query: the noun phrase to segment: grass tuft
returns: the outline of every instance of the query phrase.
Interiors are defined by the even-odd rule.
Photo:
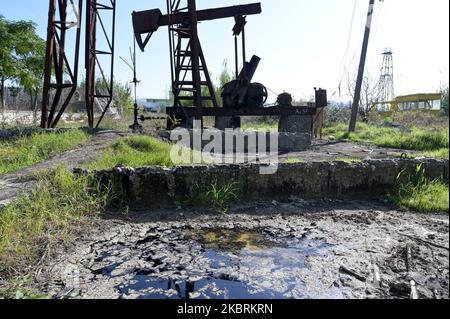
[[[195,187],[192,193],[188,195],[188,197],[185,203],[190,206],[205,206],[212,207],[218,209],[223,213],[227,213],[229,204],[238,199],[239,197],[238,195],[239,191],[237,183],[233,182],[223,184],[219,184],[216,180],[208,187]]]
[[[449,212],[449,184],[439,179],[433,180],[427,179],[425,176],[425,170],[422,165],[418,165],[415,175],[405,175],[403,171],[398,176],[392,197],[397,204],[402,207],[425,213],[436,213]]]
[[[37,133],[30,136],[25,136],[12,140],[0,141],[0,174],[3,174],[22,169],[29,166],[45,161],[53,156],[71,149],[88,141],[90,138],[88,134],[80,130],[71,130],[63,133]]]

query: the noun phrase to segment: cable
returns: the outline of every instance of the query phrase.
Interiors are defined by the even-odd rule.
[[[272,90],[266,86],[267,90],[269,91],[278,97],[279,95],[279,93],[277,93]]]
[[[379,1],[381,2],[379,12],[378,10],[377,19],[376,17],[374,32],[371,33],[370,41],[372,42],[374,38],[375,39],[377,37],[379,29],[379,25],[381,18],[381,17],[383,13],[384,5],[384,1]]]
[[[351,40],[353,32],[353,28],[355,17],[356,12],[357,0],[354,1],[354,2],[352,15],[350,25],[349,32],[347,40],[347,45],[346,50],[341,62],[341,68],[340,66],[341,71],[339,84],[338,87],[332,95],[331,98],[335,96],[337,92],[341,90],[341,88],[344,76],[345,76],[348,59],[348,55],[350,48]]]

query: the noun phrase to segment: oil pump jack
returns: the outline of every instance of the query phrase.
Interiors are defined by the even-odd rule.
[[[133,12],[133,25],[136,40],[140,49],[144,51],[152,36],[161,27],[168,27],[172,86],[174,101],[173,107],[167,108],[168,119],[168,129],[172,129],[178,126],[191,127],[194,119],[203,121],[203,116],[216,117],[216,128],[240,128],[240,117],[245,116],[275,116],[314,115],[317,107],[322,107],[327,105],[326,90],[316,90],[316,104],[302,107],[295,107],[291,105],[278,105],[271,107],[264,107],[268,94],[266,87],[259,83],[251,82],[261,59],[254,55],[250,61],[246,61],[245,36],[246,16],[260,14],[262,10],[260,3],[217,8],[196,11],[196,0],[167,0],[167,14],[163,14],[160,9],[155,9],[137,12]],[[199,22],[226,18],[234,18],[235,22],[233,33],[235,40],[236,78],[224,86],[222,96],[222,108],[218,104],[203,52],[198,34],[197,26]],[[243,65],[242,70],[238,72],[238,35],[242,35],[242,47]],[[213,107],[204,107],[206,101],[211,101]],[[192,107],[185,107],[185,101],[192,102]]]
[[[288,93],[279,94],[277,106],[264,107],[267,97],[267,89],[261,84],[251,82],[261,59],[255,55],[247,62],[245,44],[246,16],[260,14],[262,10],[260,3],[201,10],[197,11],[195,0],[167,0],[167,14],[162,14],[160,9],[134,12],[132,17],[136,42],[143,52],[153,34],[161,27],[168,27],[172,85],[174,100],[174,106],[166,109],[169,117],[168,130],[180,126],[190,127],[193,119],[201,120],[206,116],[216,117],[216,128],[240,127],[241,116],[278,116],[311,115],[316,114],[316,107],[327,106],[326,90],[316,90],[316,104],[296,108],[291,105],[292,99]],[[42,104],[41,127],[46,128],[55,128],[63,115],[77,90],[82,20],[85,15],[85,67],[86,71],[85,92],[86,107],[89,129],[98,128],[104,116],[112,104],[114,87],[113,83],[114,69],[115,45],[116,0],[49,0],[48,28]],[[200,22],[234,17],[233,35],[235,39],[236,79],[223,86],[222,107],[219,106],[214,90],[198,35],[197,24]],[[242,36],[242,70],[238,71],[238,36]],[[67,43],[71,39],[75,39],[73,59],[68,56]],[[95,107],[100,105],[102,109],[100,116],[96,119]],[[204,107],[206,101],[210,101],[213,107]],[[107,14],[110,23],[104,23]],[[72,18],[68,13],[71,8],[73,13]],[[98,44],[100,36],[104,40]],[[191,103],[191,107],[184,106]]]

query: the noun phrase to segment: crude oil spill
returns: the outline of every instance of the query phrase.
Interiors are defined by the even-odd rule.
[[[201,243],[204,248],[208,250],[214,250],[238,253],[243,249],[247,249],[255,251],[270,248],[281,244],[278,244],[273,241],[268,240],[262,233],[253,231],[246,231],[222,229],[210,230],[212,229],[203,229],[205,230],[190,231],[187,233],[187,237]]]
[[[174,280],[170,277],[162,279],[153,274],[145,275],[136,275],[127,286],[117,287],[123,295],[132,295],[142,299],[280,299],[321,298],[338,299],[343,298],[341,291],[331,283],[322,283],[322,273],[314,273],[308,269],[306,261],[308,257],[324,257],[329,255],[329,250],[332,246],[321,240],[277,240],[270,238],[258,231],[218,230],[203,229],[188,232],[186,238],[197,243],[203,248],[198,259],[204,259],[207,264],[207,273],[192,269],[186,273],[189,280]]]

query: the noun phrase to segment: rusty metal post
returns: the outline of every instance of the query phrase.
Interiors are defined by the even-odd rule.
[[[97,16],[95,8],[96,8],[97,2],[96,0],[88,0],[86,4],[86,34],[85,38],[86,42],[85,54],[86,72],[86,83],[85,94],[86,108],[88,119],[88,125],[89,129],[94,129],[94,116],[95,102],[96,80],[95,72],[96,66],[95,49],[96,51],[96,32]]]
[[[236,35],[234,35],[235,54],[235,79],[237,79],[239,75],[239,66],[238,49],[238,36]]]
[[[103,29],[110,51],[108,52],[100,52],[102,54],[110,55],[110,75],[109,79],[106,79],[102,70],[100,66],[99,67],[102,74],[103,80],[105,81],[109,80],[109,91],[107,96],[102,96],[107,99],[107,103],[103,111],[103,112],[98,120],[96,126],[97,130],[101,123],[113,100],[114,88],[114,71],[115,49],[115,36],[116,14],[116,0],[110,0],[112,6],[103,6],[102,9],[105,10],[112,10],[112,19],[111,32],[110,36],[107,35],[105,29]],[[101,26],[104,27],[102,22],[100,19]]]
[[[54,101],[53,105],[49,113],[48,118],[48,126],[51,127],[53,123],[53,121],[57,106],[62,94],[62,89],[59,85],[63,84],[64,72],[65,59],[64,58],[65,54],[66,36],[67,26],[66,22],[67,18],[67,0],[63,0],[58,2],[61,4],[58,6],[59,11],[60,21],[59,20],[60,28],[60,36],[58,37],[55,32],[57,45],[59,46],[54,47],[55,51],[54,58],[59,57],[55,61],[55,76],[57,80],[58,86],[55,94]]]
[[[113,81],[114,71],[115,43],[116,0],[109,0],[107,5],[101,1],[97,0],[88,0],[86,7],[86,34],[85,38],[86,42],[85,55],[86,81],[85,96],[88,119],[88,125],[90,129],[98,128],[100,125],[113,100],[114,80]],[[97,100],[102,100],[106,102],[102,113],[96,124],[95,121],[95,108]],[[111,29],[107,30],[101,13],[108,11],[112,13]],[[109,75],[103,68],[99,56],[109,56]],[[98,48],[98,34],[103,35],[102,39],[106,43],[107,49],[103,50]],[[98,80],[104,84],[103,92],[99,92],[97,85]]]
[[[47,36],[46,55],[44,73],[43,98],[42,104],[41,127],[46,128],[54,128],[58,122],[71,100],[77,89],[79,54],[80,30],[80,23],[82,15],[82,0],[78,0],[78,7],[74,4],[74,0],[50,0],[49,3],[49,12]],[[75,39],[75,48],[73,64],[71,65],[66,53],[66,47],[67,31],[76,26],[77,28]],[[68,1],[69,1],[76,14],[76,21],[67,21],[67,13]],[[56,90],[50,107],[52,89]],[[52,76],[54,75],[56,82],[52,84]],[[64,90],[70,90],[64,97]],[[58,19],[55,17],[58,12]]]
[[[202,98],[201,85],[200,62],[200,50],[199,46],[200,44],[198,34],[198,24],[197,17],[196,0],[188,0],[188,8],[190,16],[191,32],[192,32],[191,37],[192,66],[192,79],[194,83],[194,90],[193,94],[194,100],[194,105],[197,109],[197,113],[196,120],[202,120]]]
[[[245,24],[242,29],[242,47],[243,61],[243,65],[247,62],[246,57],[246,45],[245,28]]]
[[[49,3],[48,24],[47,29],[47,33],[46,54],[45,61],[44,78],[43,93],[41,121],[41,127],[46,129],[48,118],[48,109],[50,101],[50,97],[52,69],[53,52],[54,42],[54,25],[56,9],[56,0],[50,0]]]
[[[72,79],[73,84],[70,91],[68,95],[55,118],[51,117],[52,121],[51,126],[53,129],[57,124],[61,118],[74,95],[77,89],[78,81],[79,59],[80,44],[81,30],[81,25],[83,4],[83,0],[79,0],[78,7],[78,11],[76,12],[77,16],[77,28],[75,42],[75,53],[74,58],[73,73],[69,66],[68,71]],[[62,69],[60,74],[64,74],[64,69]],[[73,0],[70,0],[73,7]]]

